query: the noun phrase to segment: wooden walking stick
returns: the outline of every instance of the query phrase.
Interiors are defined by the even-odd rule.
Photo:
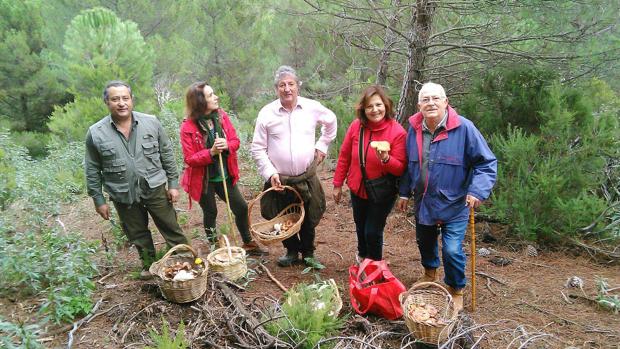
[[[476,276],[475,272],[476,264],[476,240],[475,229],[474,210],[473,205],[470,209],[469,220],[469,225],[471,241],[470,243],[471,247],[471,292],[472,296],[471,305],[471,311],[474,312],[476,307]]]
[[[230,229],[229,230],[231,234],[234,245],[238,246],[238,241],[236,235],[232,232],[234,232],[234,227],[231,208],[230,207],[228,192],[227,187],[226,178],[223,178],[223,186],[225,195],[225,199],[227,207],[227,211]],[[222,153],[218,153],[219,159],[220,170],[220,174],[224,177],[224,167]],[[219,138],[217,131],[215,134],[215,138]],[[221,240],[219,245],[222,245]]]

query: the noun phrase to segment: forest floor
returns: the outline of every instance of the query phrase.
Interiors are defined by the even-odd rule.
[[[456,331],[471,331],[480,348],[620,348],[620,316],[597,307],[591,299],[596,297],[596,278],[606,278],[612,288],[620,285],[620,266],[596,264],[586,256],[580,256],[568,251],[538,251],[537,257],[525,254],[526,244],[511,237],[506,227],[480,222],[476,222],[477,248],[486,247],[494,252],[488,257],[476,257],[477,285],[477,308],[471,312],[471,287],[466,288],[464,324]],[[179,305],[166,301],[160,294],[155,282],[138,280],[135,271],[139,270],[139,261],[134,248],[121,248],[112,260],[106,260],[100,253],[100,272],[94,297],[95,301],[101,300],[93,318],[81,324],[73,334],[73,348],[141,348],[152,344],[148,329],[161,330],[162,315],[174,331],[182,318],[186,328],[186,336],[195,348],[209,347],[208,342],[219,343],[220,347],[238,348],[237,339],[222,328],[208,328],[221,314],[222,301],[217,298],[212,276],[206,294],[195,302]],[[325,170],[321,174],[327,197],[327,211],[317,230],[316,255],[327,268],[319,272],[321,279],[333,278],[338,284],[344,305],[342,314],[350,314],[341,337],[355,336],[361,340],[340,347],[363,348],[386,348],[415,347],[403,320],[389,321],[370,316],[363,318],[353,314],[348,295],[348,268],[355,262],[356,238],[351,209],[347,198],[337,206],[331,197],[331,173]],[[384,237],[384,256],[394,274],[408,287],[414,283],[422,271],[411,218],[394,210],[388,219]],[[110,224],[97,216],[88,198],[68,208],[68,213],[60,218],[68,230],[83,232],[85,239],[111,241]],[[258,260],[250,258],[247,265],[254,271],[242,288],[234,291],[246,305],[253,305],[260,298],[279,299],[284,294],[258,266]],[[275,262],[284,251],[280,243],[268,247],[270,254],[261,261],[286,288],[301,282],[310,283],[316,279],[314,272],[303,274],[303,265],[280,269]],[[210,250],[201,231],[201,212],[197,203],[188,211],[187,201],[177,204],[183,229],[203,258]],[[8,319],[25,318],[36,312],[37,299],[16,302],[0,299],[0,313]],[[70,325],[48,329],[42,344],[50,348],[67,347]],[[573,275],[583,279],[583,288],[568,288],[565,284]],[[495,255],[511,263],[503,266],[490,262]],[[220,202],[219,223],[225,222],[224,203]],[[161,235],[154,232],[158,248],[163,247]],[[249,201],[258,194],[246,191],[246,197]],[[467,238],[464,248],[469,251],[470,246]]]

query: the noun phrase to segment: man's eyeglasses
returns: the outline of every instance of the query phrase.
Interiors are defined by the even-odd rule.
[[[437,103],[444,100],[447,97],[432,96],[430,97],[424,97],[419,100],[419,103],[424,104],[428,104],[432,101],[433,103]]]

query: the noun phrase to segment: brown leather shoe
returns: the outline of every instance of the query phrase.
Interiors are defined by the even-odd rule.
[[[447,286],[447,290],[448,290],[452,297],[453,303],[453,307],[456,313],[462,312],[463,308],[463,289],[456,289],[450,286]]]
[[[415,284],[419,283],[424,282],[437,282],[438,280],[437,269],[435,268],[425,268],[424,270],[424,274],[420,277],[419,277]]]
[[[264,256],[269,255],[268,251],[264,250],[254,241],[250,241],[249,243],[245,243],[241,246],[246,252],[248,254],[254,256]]]

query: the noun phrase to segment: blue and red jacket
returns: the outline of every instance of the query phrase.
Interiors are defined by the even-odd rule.
[[[459,115],[452,107],[448,106],[448,117],[446,123],[446,128],[439,133],[430,144],[427,175],[423,193],[416,193],[415,212],[419,224],[430,225],[462,221],[468,220],[469,210],[466,205],[466,195],[471,195],[481,200],[485,200],[489,197],[497,177],[497,160],[483,137],[471,121]],[[409,118],[410,126],[408,131],[406,143],[408,159],[408,171],[401,177],[400,192],[400,197],[410,197],[414,190],[419,179],[421,171],[423,150],[422,113],[418,112]]]

